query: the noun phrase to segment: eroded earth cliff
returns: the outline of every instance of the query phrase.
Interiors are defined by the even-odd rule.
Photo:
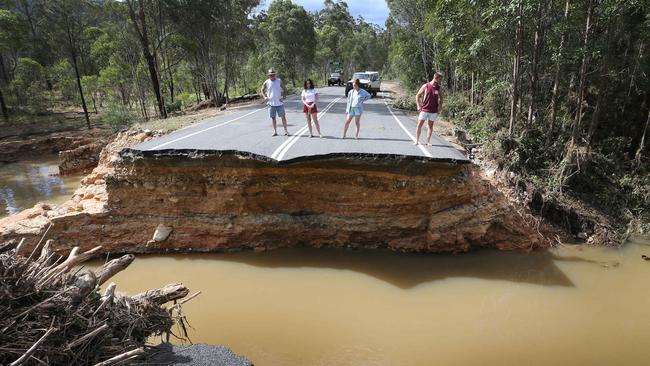
[[[536,221],[512,204],[471,164],[436,163],[397,156],[332,156],[280,165],[267,159],[236,153],[175,152],[147,155],[124,148],[154,137],[151,133],[129,131],[122,133],[102,152],[99,166],[86,178],[71,200],[58,207],[41,205],[0,221],[1,240],[25,237],[34,244],[50,226],[47,236],[62,249],[77,245],[84,247],[102,245],[107,252],[217,251],[247,249],[266,249],[297,245],[341,247],[386,247],[397,250],[433,252],[460,252],[482,247],[529,250],[550,245]]]

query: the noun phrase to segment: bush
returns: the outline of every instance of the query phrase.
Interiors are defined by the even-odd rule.
[[[464,96],[460,93],[452,93],[447,95],[444,99],[443,110],[443,116],[444,116],[451,120],[456,121],[460,114],[464,112],[469,106],[469,104]]]
[[[481,104],[483,105],[485,109],[491,111],[499,118],[508,118],[510,113],[510,108],[509,104],[511,99],[510,91],[511,87],[507,82],[501,81],[503,82],[492,83],[488,83],[492,85],[490,89],[486,92]]]
[[[30,58],[25,57],[17,60],[14,79],[11,83],[11,89],[16,98],[15,103],[18,108],[29,114],[37,114],[46,111],[46,101],[44,93],[44,69],[38,62]]]
[[[166,109],[167,113],[179,112],[182,108],[182,101],[178,99],[176,101],[169,103],[166,104]]]
[[[187,108],[196,103],[196,96],[193,94],[186,92],[184,92],[177,95],[176,98],[177,101],[180,101],[182,108]]]
[[[415,102],[415,94],[408,93],[408,94],[399,97],[395,99],[392,106],[398,109],[412,111],[417,111],[417,106]]]
[[[103,117],[104,122],[114,131],[118,131],[122,129],[130,127],[133,124],[137,122],[139,118],[123,105],[114,105],[109,105]]]

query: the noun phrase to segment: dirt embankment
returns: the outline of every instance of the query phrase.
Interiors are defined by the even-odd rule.
[[[0,236],[3,240],[27,236],[32,243],[52,224],[48,237],[65,246],[103,245],[107,252],[217,251],[247,249],[263,249],[300,245],[344,247],[388,247],[396,250],[438,252],[459,252],[482,247],[528,250],[551,245],[540,232],[544,227],[523,211],[518,210],[471,165],[454,165],[418,162],[338,159],[297,163],[285,166],[235,155],[228,156],[193,154],[178,156],[154,156],[145,158],[129,152],[118,153],[123,148],[156,136],[152,133],[131,131],[120,134],[102,153],[99,166],[83,180],[82,186],[68,202],[58,207],[41,205],[0,221]]]

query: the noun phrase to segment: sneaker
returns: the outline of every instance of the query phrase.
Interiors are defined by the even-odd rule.
[[[273,137],[277,136],[277,132],[275,132],[272,134],[272,138]]]

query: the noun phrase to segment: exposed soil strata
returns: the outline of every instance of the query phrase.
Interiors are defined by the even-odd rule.
[[[74,131],[58,132],[40,136],[33,136],[25,138],[15,137],[8,137],[0,140],[0,163],[10,163],[22,159],[49,154],[55,154],[62,151],[74,149],[101,141],[106,134],[103,130],[94,129],[90,131],[84,131],[83,134],[78,131]]]
[[[89,144],[80,146],[76,148],[59,152],[59,174],[63,175],[67,175],[90,170],[96,167],[99,161],[99,156],[107,141],[100,140]]]
[[[107,252],[214,251],[273,248],[298,245],[342,247],[388,247],[395,250],[437,252],[460,252],[483,247],[527,250],[551,245],[540,233],[535,220],[515,210],[508,200],[483,177],[476,166],[404,160],[397,157],[382,160],[375,157],[331,157],[282,165],[253,158],[244,154],[205,154],[196,152],[172,156],[160,154],[146,158],[126,150],[119,156],[110,153],[153,136],[134,132],[122,135],[103,152],[100,164],[83,182],[83,187],[75,193],[73,200],[57,208],[36,208],[20,214],[25,220],[18,222],[12,217],[0,221],[2,240],[27,235],[33,240],[52,223],[48,237],[71,246],[91,242],[103,245]],[[172,231],[163,241],[152,240],[153,233],[160,224]]]

